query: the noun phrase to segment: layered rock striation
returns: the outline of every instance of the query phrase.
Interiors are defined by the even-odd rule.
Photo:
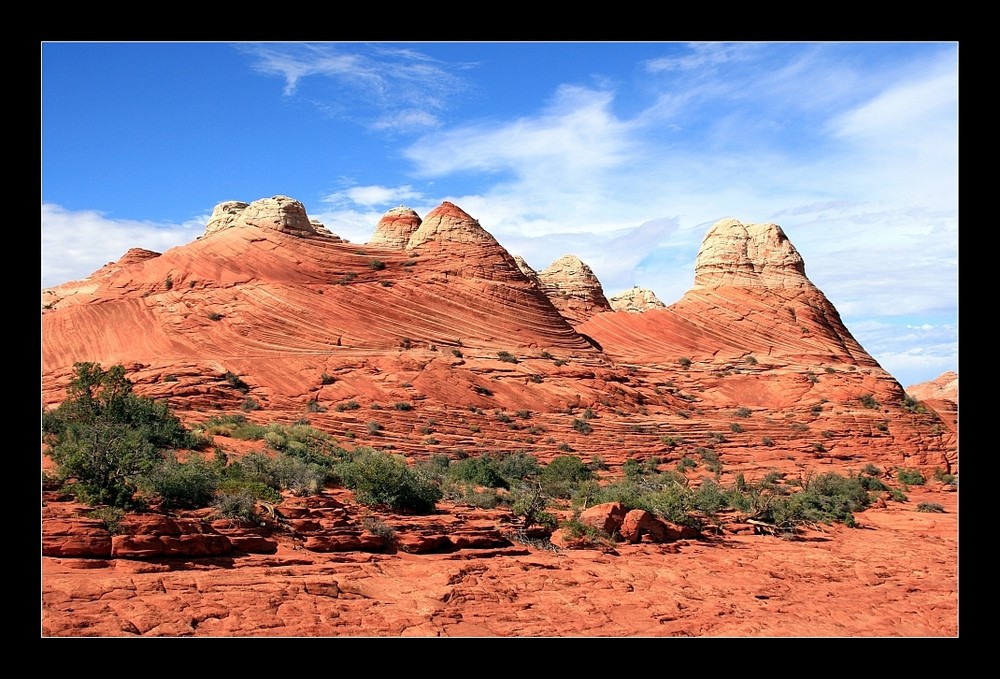
[[[569,254],[559,258],[543,270],[537,273],[537,277],[542,289],[560,312],[574,326],[584,322],[596,314],[613,310],[604,293],[600,281],[589,266],[576,256]]]

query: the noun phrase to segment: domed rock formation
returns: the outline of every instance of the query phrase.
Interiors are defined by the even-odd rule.
[[[391,247],[400,249],[405,248],[411,236],[420,226],[421,220],[418,214],[410,208],[400,205],[399,207],[393,208],[386,212],[377,224],[372,238],[368,241],[368,245]]]
[[[706,235],[696,260],[695,287],[720,287],[724,286],[780,288],[799,287],[811,285],[805,275],[804,262],[781,228],[774,224],[752,224],[744,225],[735,219],[729,218],[718,221]]]
[[[323,235],[309,218],[302,203],[287,196],[278,195],[273,197],[260,199],[249,204],[238,201],[227,201],[217,205],[206,227],[205,237],[235,227],[253,227],[265,230],[273,230],[297,236]]]
[[[413,232],[405,247],[412,250],[428,243],[456,243],[486,245],[492,248],[500,248],[499,244],[492,235],[482,228],[480,223],[451,202],[446,201],[431,211]]]
[[[655,293],[649,289],[637,286],[622,292],[609,298],[609,303],[614,311],[622,311],[632,313],[641,313],[652,309],[665,308],[666,305],[656,297]]]
[[[569,253],[557,259],[545,269],[538,273],[538,279],[544,292],[560,312],[572,325],[576,326],[596,314],[612,310],[611,306],[604,294],[601,284],[591,268],[576,256]]]

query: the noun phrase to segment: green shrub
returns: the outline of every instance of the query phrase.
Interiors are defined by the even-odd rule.
[[[86,512],[86,516],[102,521],[106,530],[112,535],[117,535],[122,533],[122,528],[121,524],[125,517],[125,511],[117,507],[100,507]]]
[[[880,405],[872,393],[867,393],[859,397],[859,401],[863,407],[870,409],[879,409]]]
[[[687,456],[683,456],[678,462],[677,466],[677,470],[682,473],[689,469],[693,469],[698,466],[697,462],[693,459]]]
[[[944,508],[940,503],[922,502],[916,506],[916,511],[920,512],[935,513],[946,513]]]
[[[372,270],[376,271],[385,269],[386,266],[384,262],[378,259],[371,259],[368,263],[368,267]]]
[[[398,402],[393,405],[393,409],[400,411],[409,411],[413,409],[412,403],[404,402]]]
[[[908,485],[925,485],[926,479],[919,470],[906,468],[897,468],[897,479],[901,484]]]
[[[957,481],[957,477],[955,475],[947,473],[940,467],[935,467],[933,473],[933,477],[936,481],[947,484],[955,485]]]
[[[774,446],[774,442],[772,438],[767,436],[763,436],[761,441],[762,445],[766,446],[767,447],[772,447]]]
[[[736,410],[734,414],[737,417],[743,418],[747,418],[751,416],[752,412],[750,408],[742,406]]]
[[[184,463],[178,462],[175,456],[171,454],[159,465],[141,478],[139,484],[144,494],[160,499],[162,509],[185,508],[198,508],[208,506],[211,502],[222,477],[222,471],[219,466],[208,462],[198,455],[193,456]]]
[[[324,372],[321,376],[321,385],[329,385],[335,383],[335,377],[328,374]]]
[[[692,359],[685,357],[677,359],[678,364],[684,369],[688,369],[692,363]]]
[[[353,400],[348,400],[350,401],[340,403],[335,406],[335,411],[340,412],[356,410],[360,408],[360,406],[357,402]]]
[[[68,389],[67,398],[54,410],[42,413],[43,442],[47,444],[49,456],[56,463],[59,479],[75,479],[72,489],[80,500],[90,505],[103,504],[123,508],[133,507],[139,478],[157,466],[163,460],[162,451],[194,446],[195,440],[165,404],[134,395],[132,383],[126,378],[123,366],[117,365],[105,370],[97,363],[76,363],[74,367],[75,375]]]
[[[207,318],[212,321],[220,321],[224,316],[223,314],[216,312],[210,312],[207,314]]]
[[[370,449],[356,451],[351,461],[341,464],[338,470],[345,486],[354,491],[357,501],[366,505],[384,505],[396,510],[406,510],[418,512],[431,512],[442,495],[439,487],[431,481],[424,478],[408,467],[404,458]]]
[[[593,473],[579,458],[572,456],[560,456],[553,459],[549,464],[544,467],[538,477],[544,491],[551,497],[570,498],[572,487],[579,483],[593,478]]]
[[[373,420],[368,422],[367,426],[367,430],[370,435],[375,436],[379,435],[384,428],[379,422]]]
[[[173,282],[172,275],[168,274],[165,279],[164,283],[164,287],[168,290],[171,290],[173,287]]]
[[[744,430],[742,426],[740,424],[736,423],[731,423],[730,425],[730,429],[732,433],[742,433]]]
[[[514,355],[509,352],[505,351],[498,351],[497,355],[500,361],[511,363],[519,363],[519,361]]]
[[[556,527],[556,518],[550,513],[546,511],[551,498],[543,489],[541,483],[532,481],[517,484],[512,490],[508,497],[512,515],[522,518],[524,527],[530,527],[536,525],[552,528]]]
[[[463,358],[463,354],[462,351],[454,347],[451,351],[452,355],[457,358]]]
[[[592,428],[590,424],[584,419],[574,419],[572,425],[574,430],[583,435],[588,435],[592,432]]]
[[[449,466],[446,476],[447,481],[459,482],[492,488],[509,488],[509,484],[502,474],[497,460],[484,453],[476,457],[470,457],[454,462]]]

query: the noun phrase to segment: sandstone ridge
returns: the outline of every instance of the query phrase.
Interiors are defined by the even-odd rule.
[[[576,512],[569,500],[548,508],[565,527],[524,526],[503,503],[488,507],[448,496],[426,515],[362,505],[352,491],[335,482],[304,498],[284,491],[281,501],[258,507],[260,522],[220,521],[211,508],[130,512],[112,528],[58,487],[42,488],[43,636],[953,636],[957,634],[957,487],[938,472],[958,477],[957,417],[914,401],[852,336],[827,298],[807,279],[801,257],[778,226],[722,220],[708,231],[697,260],[692,288],[666,308],[631,295],[627,314],[613,310],[592,270],[575,257],[563,257],[539,275],[509,252],[473,217],[447,201],[422,218],[404,205],[387,211],[363,246],[336,239],[287,196],[249,202],[220,202],[200,239],[160,253],[135,248],[86,279],[42,290],[42,402],[49,409],[64,400],[77,361],[122,365],[137,394],[163,401],[190,427],[237,416],[252,425],[312,426],[345,450],[375,447],[418,466],[479,456],[531,455],[543,466],[571,455],[595,470],[599,485],[615,483],[639,468],[698,490],[771,479],[791,493],[830,472],[848,476],[872,465],[893,488],[900,468],[919,470],[928,482],[908,489],[905,503],[886,492],[857,518],[860,530],[839,524],[808,526],[796,540],[765,531],[732,507],[698,530],[619,503],[597,503]],[[252,454],[275,455],[267,440],[245,440],[218,429],[209,447],[231,463]],[[582,539],[574,521],[613,536],[599,547]]]

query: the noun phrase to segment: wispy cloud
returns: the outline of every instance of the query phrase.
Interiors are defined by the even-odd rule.
[[[362,120],[364,124],[378,130],[404,132],[437,126],[438,113],[448,108],[450,98],[470,87],[467,81],[453,72],[466,69],[469,64],[447,64],[415,49],[362,44],[339,45],[329,44],[280,44],[238,45],[239,49],[253,58],[253,69],[263,74],[281,77],[284,81],[283,94],[287,97],[301,95],[329,114],[340,112],[349,117]],[[347,98],[349,105],[337,100]]]

